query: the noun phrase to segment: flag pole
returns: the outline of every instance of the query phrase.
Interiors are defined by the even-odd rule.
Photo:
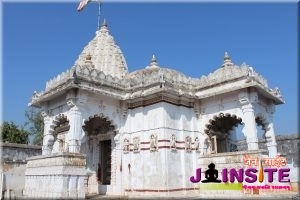
[[[98,0],[98,22],[97,29],[98,31],[100,27],[100,23],[101,9],[101,0]]]
[[[78,7],[77,6],[77,11],[80,12],[86,7],[88,3],[93,2],[98,2],[98,17],[97,22],[98,20],[97,29],[101,28],[100,27],[100,23],[101,11],[101,0],[81,0]]]

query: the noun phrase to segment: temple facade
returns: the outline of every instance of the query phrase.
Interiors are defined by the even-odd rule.
[[[243,166],[242,157],[246,154],[258,157],[276,157],[277,151],[273,121],[276,105],[284,103],[283,99],[278,88],[271,89],[265,79],[247,64],[235,65],[229,55],[225,52],[224,60],[217,69],[206,76],[191,78],[173,69],[161,67],[154,56],[144,69],[129,72],[124,55],[110,33],[108,26],[104,21],[94,37],[85,47],[72,67],[46,83],[45,91],[33,94],[30,106],[41,108],[44,121],[44,134],[42,155],[29,158],[27,164],[24,195],[35,197],[70,198],[82,198],[89,194],[113,194],[126,195],[135,194],[164,196],[171,193],[185,194],[200,189],[189,179],[201,165],[205,169],[210,162],[214,162],[217,168],[239,166]],[[245,136],[247,143],[247,151],[237,151],[237,142],[239,136]],[[262,130],[267,149],[258,149],[258,129]]]

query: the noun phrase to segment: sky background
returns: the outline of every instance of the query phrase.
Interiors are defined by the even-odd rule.
[[[297,27],[297,3],[169,3],[103,3],[102,5],[101,24],[105,17],[111,33],[123,52],[130,72],[143,68],[149,64],[153,53],[155,54],[160,66],[172,68],[192,77],[200,77],[208,74],[219,68],[223,61],[224,51],[228,51],[234,64],[241,65],[244,61],[251,66],[259,73],[268,80],[269,88],[279,87],[286,103],[277,107],[274,119],[275,132],[280,135],[298,133],[298,108]],[[20,125],[25,122],[25,111],[34,91],[41,91],[45,89],[46,82],[67,69],[71,68],[84,47],[94,37],[97,26],[98,3],[90,3],[80,14],[76,10],[78,3],[11,3],[5,2],[2,6],[3,67],[2,72],[3,76],[2,80],[3,116],[3,121],[12,121]]]

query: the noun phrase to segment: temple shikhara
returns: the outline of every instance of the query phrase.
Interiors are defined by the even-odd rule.
[[[109,31],[109,27],[105,21],[96,32],[95,36],[84,48],[71,68],[47,82],[44,91],[34,93],[29,106],[41,108],[44,121],[44,133],[42,155],[28,158],[25,179],[24,195],[31,197],[64,198],[83,198],[89,194],[139,195],[162,196],[173,194],[201,193],[201,183],[197,184],[190,181],[190,177],[195,175],[195,170],[201,167],[204,178],[204,170],[213,162],[220,175],[222,168],[241,168],[246,167],[243,160],[246,155],[252,158],[274,158],[278,155],[273,122],[275,106],[285,103],[278,88],[271,89],[266,80],[250,66],[246,64],[235,65],[231,59],[229,54],[225,52],[224,58],[220,57],[220,66],[216,66],[216,70],[197,78],[192,78],[178,71],[161,66],[155,56],[149,55],[149,65],[130,73],[125,57]],[[258,130],[262,130],[265,144],[263,149],[258,147]],[[240,150],[238,140],[242,136],[246,138],[246,150]],[[269,183],[265,179],[263,184]]]

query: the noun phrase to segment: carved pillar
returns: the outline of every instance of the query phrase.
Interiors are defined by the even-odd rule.
[[[252,102],[245,93],[241,93],[240,95],[239,93],[239,101],[242,107],[241,108],[243,113],[243,117],[244,127],[242,131],[244,134],[246,138],[248,147],[248,150],[257,150],[259,149],[258,145],[258,141],[256,125],[254,110]]]
[[[72,100],[69,100],[67,103],[70,108],[71,108],[69,111],[69,115],[70,129],[68,135],[68,147],[69,152],[76,153],[80,153],[80,140],[82,133],[82,115],[78,106],[75,105]]]
[[[265,136],[267,141],[267,146],[269,153],[269,157],[273,158],[276,157],[277,153],[277,146],[275,134],[274,130],[273,121],[273,115],[275,110],[274,109],[274,105],[272,105],[268,111],[268,123],[266,127],[266,132]]]
[[[121,136],[118,132],[117,134],[113,139],[114,146],[112,154],[113,156],[112,175],[112,185],[116,186],[114,192],[118,194],[121,194],[122,188],[122,172],[123,168],[122,163],[122,152],[124,152],[116,149],[122,149],[120,140]]]
[[[96,136],[94,139],[93,137],[92,143],[93,147],[92,156],[92,169],[95,170],[96,170],[97,166],[98,168],[98,163],[100,159],[101,161],[101,158],[99,154],[99,142]]]
[[[51,154],[52,148],[54,142],[54,138],[53,133],[49,130],[51,130],[51,122],[50,117],[45,113],[47,112],[43,112],[41,113],[44,120],[44,133],[43,142],[42,151],[42,155],[46,155]]]

